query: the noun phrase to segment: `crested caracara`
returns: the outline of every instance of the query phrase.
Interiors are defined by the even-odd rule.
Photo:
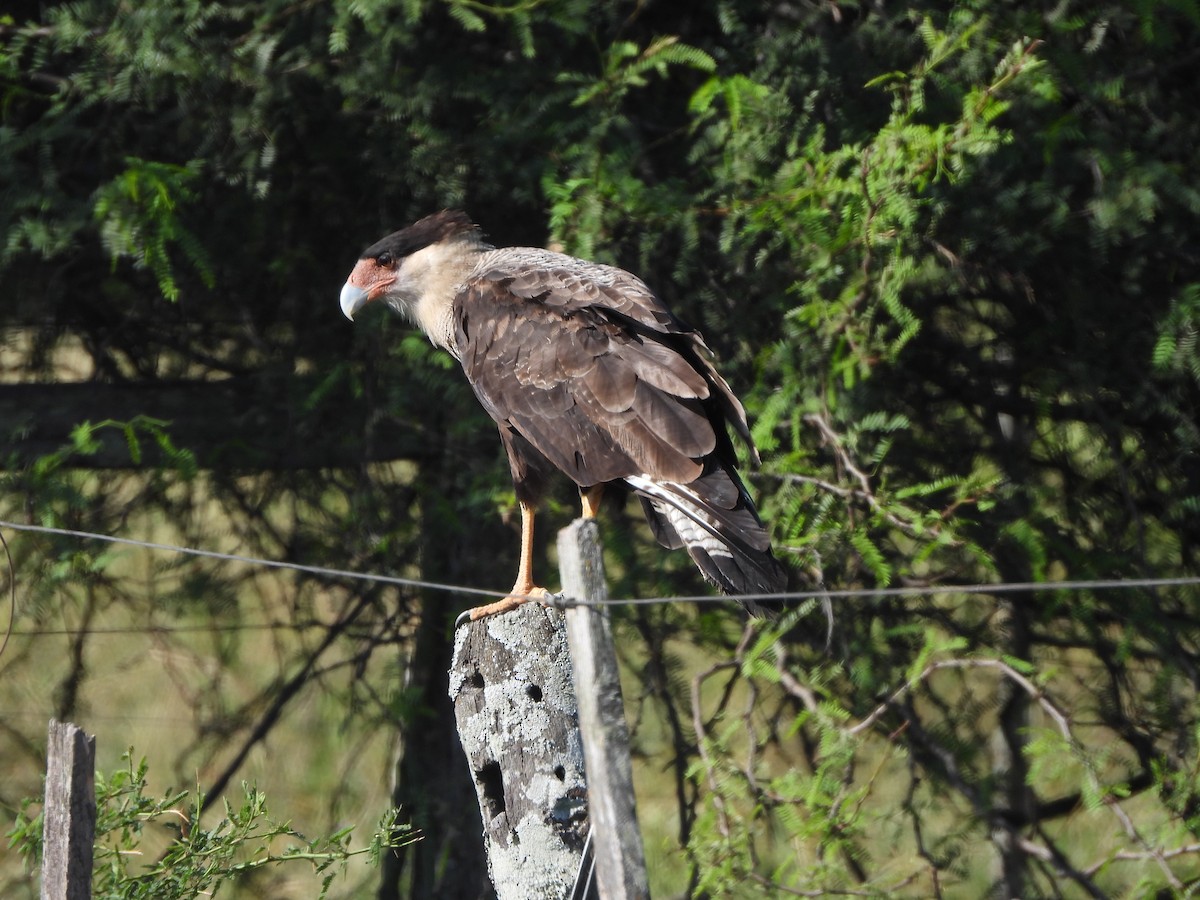
[[[746,442],[757,463],[743,407],[711,363],[702,336],[675,317],[641,280],[624,270],[537,248],[494,248],[463,212],[443,210],[384,238],[363,251],[340,294],[341,309],[350,318],[378,298],[414,322],[436,344],[451,353],[460,363],[478,399],[497,424],[508,457],[522,518],[522,539],[517,578],[508,599],[472,611],[471,618],[503,611],[545,591],[535,586],[531,571],[534,510],[545,477],[558,469],[579,486],[585,516],[594,515],[604,485],[621,481],[638,494],[655,538],[667,548],[685,548],[706,578],[730,595],[769,594],[785,590],[787,573],[771,553],[769,537],[735,466],[736,459],[727,426]],[[758,603],[743,601],[752,614],[762,612]]]

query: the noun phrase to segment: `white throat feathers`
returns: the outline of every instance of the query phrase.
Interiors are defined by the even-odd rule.
[[[457,355],[454,343],[453,301],[477,266],[481,255],[492,248],[473,230],[427,246],[405,257],[398,268],[394,284],[385,297],[389,305],[412,321],[428,336],[431,342]]]

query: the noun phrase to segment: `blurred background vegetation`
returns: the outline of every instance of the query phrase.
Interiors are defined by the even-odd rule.
[[[362,246],[442,207],[465,207],[498,244],[552,244],[636,271],[705,336],[750,413],[765,461],[750,482],[798,583],[813,589],[929,588],[927,593],[808,602],[778,630],[745,624],[733,605],[660,604],[617,611],[654,896],[1169,896],[1200,884],[1200,590],[1194,585],[1054,590],[1056,580],[1195,578],[1200,544],[1200,186],[1200,8],[1194,0],[643,2],[420,0],[161,0],[14,1],[0,16],[0,519],[502,591],[512,577],[514,501],[496,433],[452,363],[382,310],[351,329],[335,298]],[[331,896],[488,897],[477,810],[445,695],[452,619],[472,598],[8,530],[16,620],[0,665],[0,807],[8,818],[40,790],[46,719],[69,718],[98,735],[100,769],[117,770],[128,745],[147,756],[155,792],[197,788],[217,806],[248,781],[302,834],[373,827],[393,804],[424,839],[333,881]],[[605,512],[613,597],[667,597],[704,593],[686,560],[659,552],[626,509]],[[323,876],[264,866],[230,876],[225,896],[314,897]],[[11,852],[0,866],[0,895],[35,897],[34,877]],[[542,548],[573,510],[567,491],[543,523]],[[1047,584],[1021,591],[955,592],[975,584]]]

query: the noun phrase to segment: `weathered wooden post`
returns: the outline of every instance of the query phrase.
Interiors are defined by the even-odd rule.
[[[536,900],[568,897],[579,879],[585,839],[590,834],[596,865],[596,885],[603,900],[642,900],[649,896],[643,847],[635,809],[629,741],[607,609],[588,605],[567,608],[566,614],[530,602],[509,613],[466,623],[457,630],[449,688],[460,736],[475,781],[484,828],[490,875],[500,900]],[[607,594],[596,522],[581,519],[558,534],[563,595],[586,602],[604,600]]]
[[[587,792],[583,770],[583,755],[562,612],[530,602],[509,613],[466,623],[457,630],[449,688],[462,744],[476,784],[483,824],[489,872],[499,900],[528,900],[566,897],[575,883],[587,832]]]
[[[649,896],[644,850],[636,812],[628,734],[608,610],[602,606],[582,605],[567,608],[566,623],[583,740],[589,802],[599,895],[606,900],[640,900]],[[558,548],[563,594],[568,598],[595,603],[608,598],[597,525],[593,519],[579,519],[559,533]]]
[[[96,815],[95,788],[95,739],[73,724],[53,720],[49,722],[46,778],[45,782],[41,900],[86,900],[90,899]]]

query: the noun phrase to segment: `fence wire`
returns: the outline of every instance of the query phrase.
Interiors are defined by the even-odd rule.
[[[1088,579],[1036,582],[1009,582],[840,589],[821,588],[795,591],[738,595],[738,599],[760,601],[849,600],[871,598],[925,597],[950,594],[985,595],[1040,591],[1077,591],[1155,589],[1200,586],[1200,576]],[[262,567],[295,571],[319,577],[362,581],[455,594],[500,598],[508,596],[505,592],[382,574],[327,567],[163,543],[92,532],[0,520],[0,529],[96,541]],[[668,603],[723,603],[732,598],[718,595],[625,597],[591,601],[552,595],[547,605],[565,608],[580,606],[632,606]],[[260,623],[251,627],[265,628],[284,627],[273,623]],[[10,578],[15,579],[15,571],[10,559]]]

